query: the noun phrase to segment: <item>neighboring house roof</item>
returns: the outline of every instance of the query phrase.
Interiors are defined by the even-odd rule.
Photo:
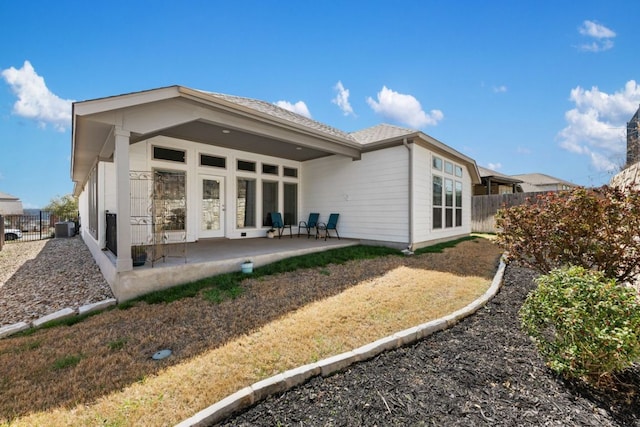
[[[530,173],[528,174],[512,175],[512,178],[519,179],[523,181],[522,187],[524,192],[535,191],[540,187],[557,186],[578,187],[578,185],[565,180],[548,175],[539,173]]]
[[[481,178],[485,178],[490,179],[495,182],[499,182],[507,184],[515,184],[522,183],[523,181],[512,176],[509,176],[480,166],[478,167]]]
[[[0,200],[3,201],[19,201],[19,198],[11,195],[7,193],[1,192],[0,193]]]

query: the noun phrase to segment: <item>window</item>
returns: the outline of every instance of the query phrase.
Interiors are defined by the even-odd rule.
[[[286,224],[298,224],[297,213],[297,193],[297,183],[284,183],[284,215],[283,219]]]
[[[449,228],[462,226],[463,190],[463,186],[462,182],[436,175],[432,175],[432,196],[433,214],[432,225],[433,229]]]
[[[432,161],[432,165],[434,169],[441,171],[442,169],[442,159],[434,156]]]
[[[185,226],[186,210],[186,185],[185,172],[181,171],[166,171],[156,170],[154,174],[154,190],[156,194],[155,198],[161,201],[161,212],[157,213],[162,216],[162,220],[165,230],[170,231],[182,231],[186,230]]]
[[[445,172],[449,174],[453,174],[453,164],[451,162],[445,161]]]
[[[433,195],[432,199],[433,209],[433,228],[436,229],[442,228],[442,191],[443,187],[442,182],[442,177],[434,175],[432,181],[432,187]]]
[[[298,170],[295,168],[283,167],[283,175],[287,177],[297,177],[298,175]]]
[[[256,170],[256,163],[247,161],[238,160],[237,163],[237,170],[255,172]]]
[[[453,227],[453,205],[454,199],[453,180],[449,179],[445,179],[445,227],[448,228]]]
[[[279,171],[278,165],[262,164],[262,172],[263,174],[267,174],[278,175]]]
[[[455,166],[455,176],[458,177],[462,177],[463,173],[462,167],[458,166]]]
[[[153,158],[156,160],[164,160],[176,162],[185,163],[186,153],[182,150],[177,150],[155,146],[153,148]]]
[[[200,165],[205,166],[221,168],[226,169],[226,158],[201,154],[200,157]]]
[[[264,181],[262,183],[262,203],[263,219],[262,226],[271,226],[272,224],[270,214],[270,212],[278,212],[278,182]]]
[[[256,197],[256,184],[255,180],[242,178],[238,178],[237,183],[236,212],[236,224],[237,228],[255,227]]]
[[[462,183],[456,180],[455,185],[455,226],[457,227],[462,226]]]
[[[97,166],[92,169],[89,177],[88,184],[88,217],[88,229],[91,235],[96,239],[98,238],[98,187],[97,170]]]

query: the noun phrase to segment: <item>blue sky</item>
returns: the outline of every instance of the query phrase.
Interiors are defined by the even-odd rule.
[[[256,1],[44,1],[0,1],[2,48],[0,52],[0,191],[20,198],[26,208],[41,207],[56,196],[70,193],[71,102],[175,85],[271,101],[346,131],[355,131],[384,122],[420,130],[475,159],[479,165],[507,174],[541,172],[585,186],[605,185],[625,161],[625,125],[640,104],[640,64],[637,1],[549,1],[545,0],[308,2]]]

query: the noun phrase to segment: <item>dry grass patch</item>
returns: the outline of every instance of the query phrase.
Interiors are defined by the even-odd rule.
[[[245,295],[215,306],[199,298],[190,298],[159,306],[140,305],[126,311],[114,310],[71,327],[41,331],[31,336],[0,341],[0,420],[13,420],[12,425],[133,425],[172,425],[238,389],[276,373],[333,355],[451,312],[467,304],[485,291],[495,270],[499,251],[494,245],[482,239],[463,243],[443,254],[427,254],[409,258],[391,257],[317,269],[310,269],[247,282]],[[50,368],[55,360],[82,355],[75,365],[56,370]],[[164,347],[173,349],[174,355],[160,362],[150,361],[150,354]],[[441,270],[470,270],[475,265],[475,274],[465,276]],[[322,300],[316,300],[308,295],[321,294]],[[263,316],[271,321],[258,322]],[[47,361],[37,361],[46,354]],[[31,376],[29,368],[38,372]],[[66,338],[66,345],[58,346]]]

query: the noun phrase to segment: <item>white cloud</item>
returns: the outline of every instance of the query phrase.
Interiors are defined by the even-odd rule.
[[[507,91],[507,87],[504,85],[500,85],[502,86],[495,86],[493,87],[493,91],[496,93],[506,93]]]
[[[596,39],[590,43],[585,43],[578,46],[580,50],[592,52],[599,52],[611,49],[614,45],[612,39],[616,37],[616,33],[610,29],[593,21],[586,20],[578,30],[581,35]]]
[[[349,102],[350,93],[348,89],[345,89],[341,81],[337,81],[339,82],[333,87],[337,91],[336,98],[332,99],[332,103],[336,104],[343,112],[345,116],[350,115],[356,116],[353,109]]]
[[[282,100],[275,102],[275,105],[292,112],[299,114],[308,118],[311,118],[311,114],[305,103],[303,101],[299,101],[294,104],[287,101]]]
[[[432,110],[428,113],[424,112],[419,101],[411,95],[401,94],[384,86],[377,95],[377,101],[368,96],[367,102],[372,109],[377,113],[392,120],[403,123],[415,128],[421,128],[428,125],[435,125],[445,117],[440,110]]]
[[[502,164],[498,162],[499,163],[489,163],[487,166],[487,168],[491,170],[496,171],[500,170],[502,168]]]
[[[595,22],[589,20],[585,20],[582,25],[579,29],[580,34],[591,37],[600,39],[605,38],[614,38],[616,35],[616,33],[608,28]]]
[[[48,124],[52,124],[58,131],[64,131],[71,123],[71,105],[73,101],[62,99],[50,91],[46,86],[44,78],[38,75],[29,61],[25,61],[23,67],[19,69],[12,67],[1,71],[1,75],[7,82],[18,99],[13,106],[13,112],[17,115],[38,121],[39,125],[44,128]]]
[[[626,144],[625,131],[626,123],[632,116],[640,103],[640,87],[633,79],[625,84],[624,88],[611,94],[600,91],[596,86],[588,90],[578,87],[571,90],[570,100],[575,103],[575,107],[565,113],[565,119],[568,124],[558,135],[561,147],[568,151],[588,156],[596,170],[603,171],[610,171],[614,169],[626,152]]]

